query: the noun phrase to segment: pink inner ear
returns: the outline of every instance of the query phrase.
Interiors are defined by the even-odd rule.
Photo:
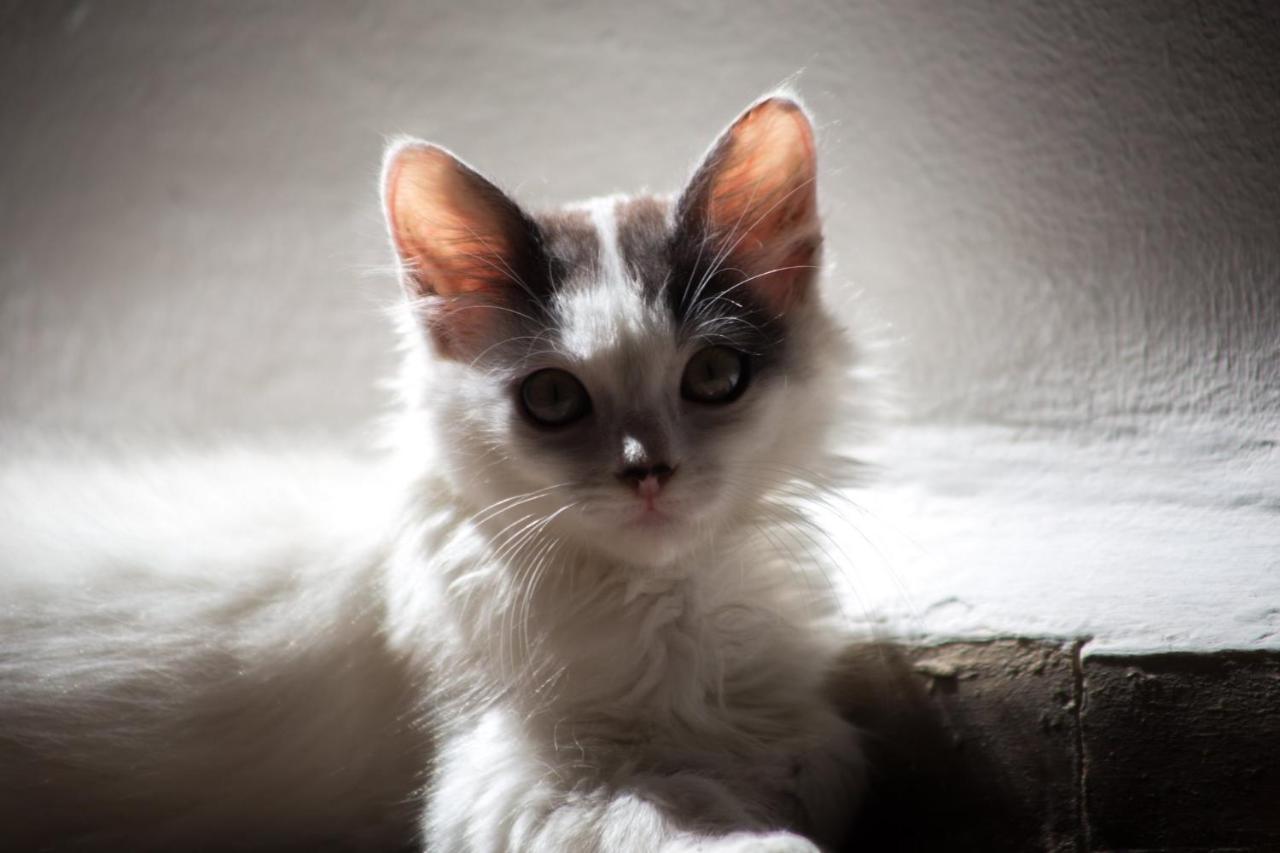
[[[393,239],[405,267],[408,280],[419,295],[454,296],[493,288],[509,278],[512,248],[507,226],[509,215],[498,192],[442,149],[427,145],[405,146],[395,154],[386,176],[386,208]]]
[[[774,99],[758,105],[737,121],[730,131],[727,149],[712,185],[708,215],[716,234],[743,239],[737,250],[753,251],[780,240],[787,243],[789,235],[813,225],[816,219],[816,161],[811,127],[800,108],[790,101]]]
[[[801,108],[792,101],[776,98],[762,102],[737,120],[727,133],[710,182],[706,212],[707,224],[728,255],[729,263],[748,276],[750,289],[774,310],[784,311],[803,296],[818,256],[820,232],[816,201],[816,158],[812,129]]]
[[[817,246],[801,244],[788,255],[770,261],[769,269],[775,271],[764,273],[752,273],[760,277],[750,283],[754,292],[770,310],[777,314],[783,314],[801,300],[807,291],[807,283],[811,281],[816,271],[816,262],[818,257]]]

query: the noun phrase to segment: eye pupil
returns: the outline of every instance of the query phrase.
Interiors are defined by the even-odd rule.
[[[525,379],[521,385],[520,396],[524,411],[532,421],[542,426],[562,426],[577,420],[586,415],[590,410],[590,398],[582,384],[573,376],[564,370],[549,368],[535,372]]]
[[[712,346],[703,349],[694,354],[686,366],[681,388],[682,396],[692,401],[706,403],[726,403],[735,400],[745,388],[747,377],[747,360],[741,352],[725,346]]]

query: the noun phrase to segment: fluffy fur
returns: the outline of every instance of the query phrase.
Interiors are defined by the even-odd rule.
[[[826,430],[838,416],[852,353],[814,288],[819,244],[811,126],[795,99],[774,95],[750,107],[715,144],[683,194],[671,199],[614,197],[531,217],[448,151],[409,139],[392,145],[384,172],[384,199],[405,282],[403,408],[386,458],[364,464],[290,453],[100,467],[13,463],[0,476],[4,571],[0,658],[0,839],[28,846],[164,849],[424,847],[434,851],[808,851],[838,841],[860,793],[862,771],[856,735],[823,698],[823,681],[841,642],[833,603],[795,498],[824,489],[836,463],[826,455]],[[520,412],[521,379],[547,368],[570,370],[591,395],[590,416],[549,431]],[[751,377],[740,399],[715,407],[680,398],[682,370],[708,344],[740,351]],[[670,479],[645,474],[646,496],[619,472],[668,468]]]

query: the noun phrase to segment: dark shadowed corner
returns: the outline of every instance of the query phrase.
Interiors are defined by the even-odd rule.
[[[1280,653],[1086,654],[1087,644],[1019,639],[922,646],[875,643],[850,648],[831,686],[842,709],[864,730],[871,767],[871,792],[858,818],[850,851],[983,851],[987,853],[1259,853],[1280,850]]]

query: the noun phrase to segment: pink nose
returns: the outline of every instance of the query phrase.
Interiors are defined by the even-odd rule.
[[[651,500],[656,497],[662,486],[662,484],[657,477],[651,475],[641,480],[637,486],[637,494],[641,497],[647,500]]]
[[[664,464],[659,464],[650,466],[632,466],[625,469],[618,474],[619,479],[635,488],[638,494],[645,496],[651,496],[656,494],[674,474],[675,470],[671,466]]]

